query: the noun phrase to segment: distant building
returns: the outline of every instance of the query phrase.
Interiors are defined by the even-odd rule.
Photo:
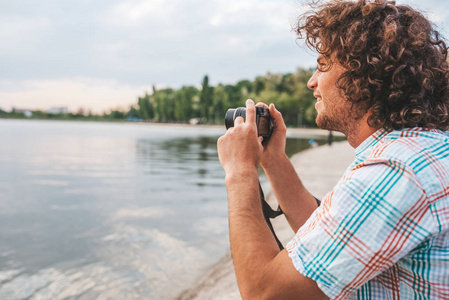
[[[28,109],[14,109],[13,111],[17,113],[23,113],[25,117],[29,118],[33,116],[33,111]]]
[[[69,112],[67,107],[53,107],[51,108],[46,110],[45,112],[49,114],[59,115],[62,114],[68,114],[68,112]]]
[[[189,124],[192,125],[196,125],[201,124],[201,119],[199,118],[192,118],[189,120]]]

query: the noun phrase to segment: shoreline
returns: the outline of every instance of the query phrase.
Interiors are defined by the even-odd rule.
[[[290,160],[303,183],[312,194],[319,199],[323,198],[327,192],[331,191],[355,157],[354,149],[349,145],[347,141],[335,142],[331,146],[325,145],[315,148],[302,151],[292,156]],[[226,255],[218,262],[192,287],[180,295],[176,300],[241,300],[236,281],[230,250]],[[289,226],[283,215],[271,221],[279,239],[284,245],[293,237],[294,233]],[[265,193],[267,201],[274,207],[278,204],[270,187],[266,189]],[[323,132],[327,134],[327,131],[321,130]],[[296,133],[299,134],[302,129]]]
[[[128,125],[149,126],[167,127],[180,128],[208,128],[221,130],[226,131],[224,121],[222,125],[216,124],[202,124],[194,125],[182,123],[164,123],[142,122],[131,122],[123,120],[112,121],[108,120],[97,120],[75,119],[50,119],[16,118],[0,118],[0,120],[9,121],[35,121],[54,122],[94,123],[124,124]],[[319,128],[304,128],[292,127],[287,129],[287,138],[292,137],[315,137],[313,136],[327,137],[329,132],[328,130],[324,130]],[[345,136],[342,133],[333,131],[334,136],[343,137]]]

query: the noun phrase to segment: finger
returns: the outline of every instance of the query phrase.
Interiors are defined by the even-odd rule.
[[[256,116],[256,111],[254,102],[250,99],[249,98],[246,102],[246,120],[251,124],[255,124]]]
[[[246,121],[245,120],[242,116],[239,116],[235,118],[234,123],[234,127],[242,124]]]
[[[263,107],[268,109],[270,107],[268,105],[262,102],[259,102],[255,105],[258,107]]]
[[[271,117],[273,118],[275,124],[275,128],[280,129],[280,126],[285,127],[285,124],[281,112],[276,109],[274,104],[270,104],[269,108]]]
[[[269,107],[269,111],[271,116],[275,119],[281,118],[282,120],[282,114],[278,111],[273,103],[271,103]]]
[[[220,155],[221,146],[224,142],[225,140],[225,136],[222,136],[218,138],[217,141],[217,146],[218,154]]]
[[[222,137],[224,137],[229,134],[234,130],[234,127],[229,127],[231,128],[228,128],[226,132]]]

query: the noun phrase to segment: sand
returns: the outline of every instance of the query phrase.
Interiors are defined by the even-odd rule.
[[[314,196],[321,200],[325,194],[330,191],[340,178],[346,169],[355,157],[354,150],[346,141],[334,143],[330,146],[327,145],[304,151],[293,156],[291,160],[296,170],[304,184]],[[222,258],[202,280],[179,298],[181,300],[241,300],[236,281],[230,252],[224,257]],[[284,245],[291,239],[294,234],[284,217],[282,216],[275,219],[273,223],[277,235]],[[272,191],[265,189],[266,200],[274,207],[277,207],[276,200]]]

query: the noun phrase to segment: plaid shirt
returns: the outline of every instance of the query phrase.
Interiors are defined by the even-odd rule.
[[[334,189],[325,196],[321,205],[301,228],[286,247],[296,269],[304,275],[314,280],[328,297],[338,299],[449,299],[449,134],[438,130],[413,128],[390,132],[379,130],[356,148],[356,158]]]

